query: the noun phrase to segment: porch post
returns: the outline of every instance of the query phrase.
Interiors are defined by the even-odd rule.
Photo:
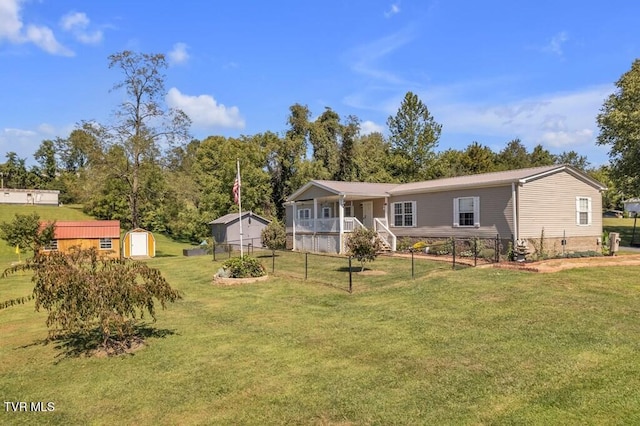
[[[317,210],[317,198],[314,198],[313,203],[313,226],[313,230],[315,236],[317,229],[317,217],[318,219]]]
[[[297,212],[296,203],[294,200],[292,203],[292,217],[293,233],[292,250],[296,252],[296,228],[297,220],[296,222]]]
[[[339,199],[338,205],[339,217],[339,254],[343,254],[344,240],[343,242],[344,236],[344,194],[340,194]]]
[[[385,222],[387,227],[391,227],[390,226],[388,218],[389,215],[388,214],[389,205],[388,200],[389,202],[389,197],[385,197],[384,207]]]

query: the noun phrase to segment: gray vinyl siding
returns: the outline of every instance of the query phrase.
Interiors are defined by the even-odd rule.
[[[262,231],[268,224],[258,219],[254,215],[253,217],[246,215],[242,218],[243,245],[246,245],[250,243],[255,247],[262,247],[261,236]],[[240,241],[240,228],[239,223],[237,220],[227,224],[219,224],[213,225],[212,230],[213,235],[217,235],[224,239],[222,241],[216,240],[219,244],[224,242],[238,244]]]
[[[540,238],[543,226],[545,238],[589,236],[600,237],[602,233],[602,198],[599,190],[579,179],[563,171],[532,181],[528,182],[519,188],[519,227],[519,238]],[[578,197],[591,197],[592,207],[592,223],[588,226],[580,226],[576,224],[576,198]]]
[[[336,194],[315,186],[312,186],[295,198],[298,200],[311,200],[315,198],[322,198],[327,197],[336,196]]]
[[[406,201],[416,201],[416,208],[417,222],[415,227],[390,227],[391,232],[400,237],[404,236],[421,237],[470,237],[475,236],[479,237],[492,238],[499,234],[503,238],[511,238],[513,231],[511,186],[502,186],[500,187],[470,189],[398,196],[394,196],[389,199],[389,223],[393,223],[392,203]],[[480,227],[453,227],[453,199],[459,197],[479,197],[480,207]]]

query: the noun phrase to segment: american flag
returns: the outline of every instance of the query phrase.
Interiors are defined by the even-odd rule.
[[[240,193],[240,179],[239,172],[236,177],[233,185],[233,189],[234,203],[239,205],[240,197],[239,199]]]

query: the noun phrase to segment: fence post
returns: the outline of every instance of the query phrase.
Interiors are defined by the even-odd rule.
[[[229,260],[231,257],[231,253],[233,249],[232,245],[230,243],[227,247],[228,255]]]
[[[274,274],[275,270],[275,250],[272,250],[272,274]]]
[[[308,252],[305,252],[305,280],[307,280],[308,276]]]
[[[500,235],[498,234],[496,235],[495,248],[495,262],[498,263],[499,263],[499,243]]]
[[[350,254],[348,257],[349,276],[349,293],[352,293],[352,257]]]
[[[414,251],[415,250],[411,249],[411,274],[412,280],[415,279],[415,275],[414,260]]]
[[[213,243],[212,242],[213,248],[213,261],[216,261],[216,248],[215,239]]]
[[[477,237],[474,237],[473,241],[474,245],[473,244],[474,258],[474,267],[478,266],[477,265],[478,246],[478,241]]]
[[[455,271],[456,259],[456,242],[455,237],[452,237],[452,255],[453,259],[452,264],[452,269],[454,269]]]

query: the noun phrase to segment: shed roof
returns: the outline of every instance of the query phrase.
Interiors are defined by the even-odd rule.
[[[208,223],[209,225],[218,224],[229,224],[233,222],[238,220],[239,213],[229,213],[214,220]],[[271,221],[261,216],[256,214],[251,211],[242,212],[242,216],[243,220],[247,215],[253,218],[257,218],[258,220],[262,221],[266,224],[269,224]]]
[[[92,221],[57,221],[55,224],[55,239],[70,239],[85,238],[89,239],[102,238],[120,238],[120,222],[117,220],[94,220]]]

